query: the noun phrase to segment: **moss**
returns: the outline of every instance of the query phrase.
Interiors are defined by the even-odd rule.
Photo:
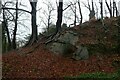
[[[80,79],[85,80],[83,79],[87,80],[85,79],[90,80],[94,80],[92,79],[99,80],[97,79],[105,80],[109,80],[107,79],[112,80],[118,80],[119,76],[118,73],[110,73],[112,74],[108,73],[110,74],[101,72],[97,72],[95,73],[86,73],[82,74],[79,76],[69,77],[65,77],[65,80],[74,79]]]

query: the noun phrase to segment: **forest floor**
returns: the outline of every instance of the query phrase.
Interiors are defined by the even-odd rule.
[[[19,55],[23,53],[17,53],[17,51],[12,51],[8,53],[10,54],[4,54],[2,58],[3,64],[2,62],[3,72],[3,77],[6,78],[46,78],[57,77],[74,76],[78,76],[82,73],[102,72],[109,73],[113,73],[117,70],[116,68],[112,66],[112,62],[116,59],[120,58],[120,55],[115,54],[111,55],[103,55],[95,56],[97,55],[89,56],[91,57],[87,60],[84,60],[76,61],[72,59],[66,58],[53,54],[49,51],[42,46],[44,45],[41,45],[32,53],[25,55]],[[30,47],[22,50],[22,51],[26,51],[27,53],[27,49],[29,52]]]
[[[117,54],[113,52],[109,53],[108,52],[99,54],[100,55],[92,55],[86,60],[81,60],[77,61],[72,59],[63,57],[58,55],[53,54],[52,52],[46,49],[44,44],[40,43],[39,43],[40,45],[36,48],[35,49],[36,44],[32,46],[29,46],[25,48],[21,48],[17,50],[15,50],[8,52],[10,54],[3,54],[2,59],[2,74],[3,78],[45,78],[58,77],[75,76],[79,76],[80,74],[87,73],[98,72],[113,73],[117,71],[117,68],[112,65],[113,61],[117,59],[119,59],[120,61],[120,55]],[[96,43],[96,36],[100,36],[102,35],[99,35],[103,33],[101,30],[100,34],[97,35],[94,35],[99,31],[99,28],[97,32],[94,26],[98,25],[100,23],[95,22],[91,22],[94,23],[89,26],[91,26],[90,28],[88,27],[83,30],[78,31],[81,32],[85,33],[85,38],[84,36],[80,38],[80,42],[86,44],[92,44]],[[113,31],[112,27],[110,27],[109,32],[111,33],[107,34],[107,35],[104,40],[101,39],[105,44],[110,45],[114,43],[112,38],[109,34],[113,35]],[[114,21],[108,22],[111,20],[106,20],[110,26],[113,22]],[[91,37],[91,35],[93,36],[95,37]],[[100,24],[99,26],[101,26]],[[86,35],[87,34],[89,35]]]

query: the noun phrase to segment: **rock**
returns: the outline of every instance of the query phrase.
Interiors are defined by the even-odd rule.
[[[56,42],[52,43],[52,45],[50,47],[50,51],[54,52],[56,54],[64,56],[68,56],[73,54],[75,52],[76,48],[76,47],[71,44],[67,43],[63,43]]]
[[[72,58],[76,60],[86,59],[90,58],[89,57],[88,51],[86,47],[79,46],[77,50],[73,53],[73,57]]]
[[[76,33],[72,31],[67,31],[63,34],[59,36],[61,37],[58,38],[59,41],[72,44],[73,45],[75,45],[79,38],[78,39],[77,33]]]
[[[66,31],[62,33],[61,32],[60,36],[56,37],[54,42],[52,42],[48,44],[47,43],[47,48],[51,51],[56,54],[61,54],[59,55],[67,56],[71,55],[72,58],[72,56],[76,49],[77,49],[75,45],[77,44],[78,40],[78,38],[77,33],[76,33],[72,31]]]

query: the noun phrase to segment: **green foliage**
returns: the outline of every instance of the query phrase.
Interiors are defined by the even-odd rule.
[[[62,28],[67,28],[67,24],[65,23],[63,23],[62,26]]]
[[[4,53],[8,51],[9,49],[8,45],[7,38],[5,30],[4,25],[0,24],[0,30],[2,33],[1,32],[2,36],[2,39],[0,39],[1,40],[3,41],[1,41],[0,42],[3,42],[1,43],[2,45],[2,53]]]
[[[50,24],[49,30],[48,32],[46,28],[45,28],[43,33],[44,35],[48,35],[54,33],[56,30],[56,25],[52,24],[51,26]]]
[[[109,73],[99,72],[95,72],[97,73],[89,73],[81,74],[80,76],[70,77],[65,77],[65,80],[68,80],[72,78],[75,79],[86,79],[84,80],[89,79],[87,80],[91,79],[90,80],[92,79],[99,80],[99,79],[104,80],[109,80],[107,79],[112,80],[118,80],[119,76],[118,73],[113,73],[109,74],[111,73],[107,74]]]
[[[49,28],[50,29],[45,28],[43,34],[46,35],[52,34],[55,33],[56,29],[56,25],[55,24],[51,24]],[[66,29],[67,28],[67,24],[65,23],[62,24],[62,29]],[[49,31],[48,32],[48,30],[49,30]]]

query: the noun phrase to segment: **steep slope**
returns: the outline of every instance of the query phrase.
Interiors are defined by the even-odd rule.
[[[112,66],[113,61],[116,59],[120,59],[120,55],[116,54],[111,54],[107,53],[106,55],[100,55],[102,54],[96,55],[91,55],[89,59],[85,60],[76,61],[72,59],[63,57],[58,55],[53,54],[52,52],[48,50],[42,42],[46,41],[44,40],[40,40],[38,43],[31,46],[27,46],[27,47],[12,51],[9,52],[3,55],[2,59],[3,65],[2,64],[3,70],[3,78],[45,78],[56,77],[75,76],[79,75],[82,73],[101,72],[111,73],[116,71],[116,68]],[[77,31],[76,32],[80,33],[79,38],[79,43],[84,44],[95,44],[99,43],[99,39],[108,46],[111,47],[110,45],[112,44],[112,45],[116,44],[116,40],[113,39],[111,35],[113,35],[114,31],[112,31],[117,29],[115,27],[114,29],[115,19],[108,19],[106,21],[108,28],[109,32],[103,36],[104,35],[101,35],[104,31],[102,27],[100,22],[95,20],[96,21],[87,22],[81,25],[70,29]],[[99,38],[98,40],[98,36],[99,34]],[[116,35],[116,30],[115,33]],[[107,22],[108,20],[108,24]],[[105,40],[104,38],[105,36]],[[112,25],[114,26],[111,26]]]

